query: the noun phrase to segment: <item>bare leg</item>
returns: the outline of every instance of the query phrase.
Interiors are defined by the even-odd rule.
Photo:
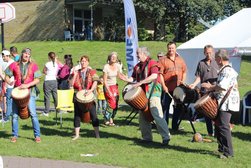
[[[79,138],[80,127],[76,127],[75,130],[75,135],[73,139],[71,140],[75,140]]]
[[[100,138],[99,131],[99,127],[94,127],[94,130],[96,138]]]

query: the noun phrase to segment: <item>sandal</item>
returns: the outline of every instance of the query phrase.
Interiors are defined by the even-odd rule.
[[[115,124],[114,123],[110,123],[109,126],[115,126]]]
[[[14,137],[11,138],[11,142],[14,143],[16,143],[17,139],[18,138],[14,136]]]
[[[41,142],[41,138],[40,137],[36,137],[35,140],[36,143],[40,143]]]
[[[72,140],[74,141],[78,139],[80,136],[74,136]]]
[[[111,125],[110,124],[109,120],[108,122],[107,120],[104,124],[107,126]]]

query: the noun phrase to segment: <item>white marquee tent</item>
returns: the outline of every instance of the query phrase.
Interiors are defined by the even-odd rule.
[[[208,30],[204,32],[192,39],[181,45],[177,48],[177,52],[183,57],[188,67],[187,78],[186,82],[188,84],[192,83],[195,78],[195,72],[198,62],[205,57],[203,53],[203,49],[205,45],[210,44],[217,50],[221,48],[227,49],[229,52],[231,62],[236,71],[238,72],[240,71],[241,55],[251,55],[251,23],[249,19],[251,18],[251,8],[245,8],[236,13],[228,18],[222,21]]]

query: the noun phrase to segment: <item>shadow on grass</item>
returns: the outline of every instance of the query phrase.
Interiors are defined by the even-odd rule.
[[[251,141],[251,137],[250,139],[251,135],[250,133],[236,132],[232,132],[232,134],[233,136],[245,141]]]

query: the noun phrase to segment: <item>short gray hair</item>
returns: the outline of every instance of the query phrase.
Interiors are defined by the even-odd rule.
[[[223,49],[220,49],[216,52],[215,57],[219,57],[223,59],[221,60],[228,61],[229,60],[229,56],[227,50]]]
[[[141,51],[140,52],[144,53],[146,56],[150,56],[150,52],[149,52],[147,47],[140,47],[137,49]]]

